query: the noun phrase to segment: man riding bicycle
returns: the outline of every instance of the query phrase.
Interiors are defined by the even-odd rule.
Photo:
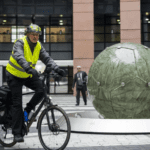
[[[12,133],[14,136],[14,141],[17,142],[22,142],[24,141],[22,133],[22,130],[24,122],[24,115],[22,107],[22,86],[24,85],[29,88],[35,91],[35,93],[29,102],[24,110],[25,113],[29,114],[42,99],[44,96],[42,84],[42,82],[38,77],[38,73],[35,69],[35,66],[39,58],[46,66],[46,72],[49,73],[53,70],[59,74],[59,75],[64,76],[65,74],[64,70],[60,69],[46,51],[42,45],[38,40],[39,40],[39,35],[41,35],[41,29],[38,25],[34,24],[30,24],[27,28],[25,32],[25,36],[15,41],[13,47],[12,54],[6,67],[6,74],[8,86],[9,86],[12,94],[12,103],[13,101],[12,110]]]

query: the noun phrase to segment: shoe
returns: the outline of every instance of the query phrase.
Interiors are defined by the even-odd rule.
[[[86,105],[87,105],[87,103],[83,104]]]
[[[79,104],[75,104],[75,106],[79,106]]]
[[[29,119],[28,120],[28,115],[27,111],[24,111],[24,120],[26,123]]]
[[[30,116],[30,113],[33,113],[31,112],[29,113],[29,116],[26,110],[24,111],[24,120],[26,122],[29,121],[29,119],[31,119],[32,116]],[[35,117],[34,122],[36,122],[37,120]],[[31,115],[33,115],[33,114],[31,114]],[[30,118],[28,119],[28,118]]]
[[[24,142],[24,141],[23,137],[19,134],[15,135],[14,136],[14,142]]]

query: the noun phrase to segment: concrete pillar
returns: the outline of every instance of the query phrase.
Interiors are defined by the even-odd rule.
[[[121,40],[120,38],[121,43],[123,42],[127,42],[140,43],[141,45],[141,23],[140,6],[140,0],[120,0],[120,19],[121,25],[120,23],[120,28]]]
[[[88,74],[90,67],[92,64],[94,60],[94,0],[73,0],[73,67],[74,65],[73,72],[73,76],[76,72],[77,74],[77,66],[79,65],[81,66],[83,71],[84,71]],[[76,94],[76,88],[74,88],[74,97]]]

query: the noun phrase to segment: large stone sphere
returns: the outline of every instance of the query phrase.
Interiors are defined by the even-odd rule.
[[[147,47],[140,44],[130,43],[121,43],[108,47],[102,52],[97,56],[89,70],[87,87],[91,96],[92,94],[94,98],[93,100],[93,104],[96,110],[107,119],[130,119],[132,118],[137,119],[141,119],[150,118],[150,49]]]

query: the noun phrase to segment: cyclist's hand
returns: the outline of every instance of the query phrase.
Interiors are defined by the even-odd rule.
[[[59,68],[59,67],[55,69],[55,72],[59,74],[59,75],[64,77],[66,74],[64,70]]]
[[[52,69],[50,65],[47,65],[45,71],[43,72],[48,73],[49,73],[53,70]]]
[[[34,69],[30,67],[26,72],[29,74],[32,74],[32,77],[35,78],[39,77],[39,76],[38,72]]]

